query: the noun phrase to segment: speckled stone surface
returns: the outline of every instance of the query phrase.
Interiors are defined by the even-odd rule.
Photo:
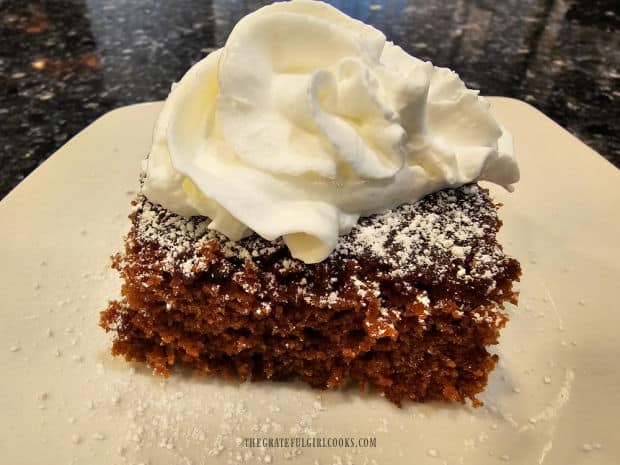
[[[236,20],[266,2],[231,0],[112,0],[0,0],[0,199],[62,144],[98,117],[115,108],[134,103],[165,99],[170,87],[193,63],[224,43]],[[332,4],[351,15],[376,26],[409,53],[457,71],[470,87],[481,89],[484,94],[520,98],[537,107],[615,164],[620,167],[620,5],[617,0],[383,0],[362,1],[332,0]]]

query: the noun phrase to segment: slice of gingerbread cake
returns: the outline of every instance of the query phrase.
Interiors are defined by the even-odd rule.
[[[382,392],[392,401],[442,399],[456,401],[471,399],[484,388],[498,357],[487,350],[498,341],[499,332],[508,320],[503,305],[516,300],[512,284],[520,275],[519,263],[505,255],[495,236],[501,224],[486,190],[473,184],[458,189],[441,191],[418,202],[362,219],[349,234],[341,237],[335,250],[326,260],[312,265],[293,258],[282,241],[269,242],[255,235],[235,242],[208,228],[209,218],[178,216],[140,196],[136,200],[125,252],[113,259],[124,280],[122,299],[112,302],[101,318],[102,327],[116,333],[112,353],[146,363],[166,376],[176,366],[188,366],[202,373],[247,380],[299,378],[318,388],[338,388],[348,380]]]
[[[157,121],[124,251],[114,257],[114,265],[124,280],[121,295],[100,315],[103,328],[114,333],[113,354],[147,363],[164,376],[178,366],[239,380],[280,380],[298,378],[318,388],[338,388],[349,381],[382,393],[392,401],[441,399],[455,401],[476,400],[498,358],[489,352],[507,321],[504,304],[517,301],[513,284],[520,276],[519,262],[506,256],[496,238],[500,223],[496,205],[478,182],[488,181],[509,189],[520,178],[511,136],[491,115],[488,102],[466,86],[456,73],[412,57],[378,31],[321,2],[300,0],[267,5],[239,21],[224,46],[194,65],[172,89]]]

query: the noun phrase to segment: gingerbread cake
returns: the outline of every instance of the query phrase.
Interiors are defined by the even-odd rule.
[[[452,71],[412,57],[377,30],[320,1],[299,0],[268,5],[240,19],[223,46],[198,62],[173,86],[156,123],[151,148],[144,163],[140,194],[135,200],[124,252],[113,258],[123,280],[121,296],[100,315],[103,328],[114,333],[112,353],[147,364],[166,377],[178,366],[239,381],[300,379],[314,387],[334,389],[351,382],[365,390],[382,392],[391,402],[441,400],[479,403],[475,396],[482,391],[498,357],[489,352],[507,321],[504,304],[517,301],[513,284],[520,276],[519,262],[505,255],[496,237],[500,224],[496,205],[477,181],[489,181],[510,190],[520,177],[511,136],[491,115],[488,101],[472,90]]]
[[[364,390],[380,391],[392,402],[442,400],[479,403],[475,396],[482,391],[498,357],[489,352],[508,318],[503,308],[507,302],[517,302],[513,284],[520,276],[519,262],[505,255],[496,237],[501,224],[487,190],[475,184],[439,191],[421,200],[361,219],[351,232],[340,237],[335,250],[320,263],[309,264],[293,258],[282,240],[268,241],[255,234],[236,242],[209,228],[209,217],[181,217],[140,195],[135,199],[124,253],[115,256],[113,262],[123,279],[122,296],[101,313],[101,327],[115,334],[112,352],[131,360],[148,363],[157,373],[167,376],[177,367],[189,367],[199,373],[243,381],[300,379],[317,388],[340,388],[350,380]]]

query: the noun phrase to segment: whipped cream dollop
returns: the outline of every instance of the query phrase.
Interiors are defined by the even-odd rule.
[[[348,233],[360,217],[418,200],[431,192],[480,180],[492,181],[509,189],[520,178],[511,136],[490,115],[488,102],[463,84],[456,73],[410,56],[374,28],[349,17],[325,3],[304,0],[271,4],[243,18],[234,28],[224,46],[193,66],[172,89],[156,125],[152,147],[146,163],[143,192],[150,200],[182,215],[204,215],[211,219],[210,227],[237,241],[253,231],[269,241],[282,237],[293,256],[311,264],[324,260],[334,249],[340,234]]]

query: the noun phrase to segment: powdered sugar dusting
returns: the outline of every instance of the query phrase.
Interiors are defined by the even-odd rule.
[[[474,184],[456,189],[437,192],[414,204],[406,204],[386,212],[361,219],[348,235],[341,237],[333,254],[320,264],[308,265],[292,257],[282,240],[267,241],[256,235],[234,242],[208,227],[210,220],[203,217],[184,218],[148,201],[144,196],[138,196],[134,203],[134,228],[128,239],[128,246],[151,247],[164,271],[190,278],[201,272],[208,272],[212,260],[217,259],[220,271],[227,268],[231,280],[237,283],[244,291],[261,299],[264,303],[253,310],[258,317],[271,313],[270,303],[279,300],[278,281],[288,276],[297,283],[296,301],[325,308],[336,308],[343,299],[355,294],[363,307],[373,300],[381,307],[377,317],[387,327],[392,325],[401,317],[393,309],[383,308],[381,287],[388,283],[398,283],[402,293],[414,299],[426,310],[418,319],[424,327],[428,309],[434,305],[434,300],[419,283],[446,288],[483,288],[488,295],[498,287],[496,281],[510,262],[494,238],[500,224],[496,214],[496,207],[489,198],[487,191]],[[313,287],[317,266],[330,276],[327,289]],[[480,317],[501,324],[501,316],[488,308]],[[343,272],[349,283],[338,281]],[[357,277],[356,269],[367,270]],[[149,286],[146,278],[141,285]],[[257,282],[252,273],[260,277]]]
[[[501,269],[505,256],[494,241],[484,241],[485,237],[493,237],[497,229],[495,209],[484,190],[474,184],[458,189],[438,192],[415,204],[406,204],[393,210],[362,219],[347,236],[342,236],[331,259],[348,259],[371,258],[388,267],[386,271],[393,277],[415,275],[431,268],[436,276],[449,275],[457,281],[487,280],[489,287],[493,287],[492,277]],[[210,242],[216,242],[224,255],[244,261],[256,262],[267,256],[280,253],[279,268],[284,272],[307,268],[304,263],[290,257],[282,241],[269,242],[255,235],[237,242],[232,242],[219,233],[208,228],[209,219],[200,217],[184,218],[151,203],[145,197],[138,197],[134,210],[137,218],[137,239],[157,244],[164,253],[163,262],[168,271],[178,271],[188,277],[204,269],[206,264],[200,251]]]
[[[251,261],[255,258],[268,253],[272,253],[284,243],[278,241],[260,248],[249,249],[238,242],[231,241],[221,234],[209,228],[210,219],[203,217],[196,217],[188,218],[177,215],[161,207],[150,202],[144,196],[139,196],[134,206],[133,212],[136,216],[137,222],[136,232],[138,240],[148,243],[155,243],[164,254],[162,261],[165,270],[170,272],[179,271],[184,275],[189,277],[204,269],[206,264],[201,250],[211,242],[216,242],[225,257],[235,257],[245,261]]]
[[[474,184],[457,190],[441,191],[418,203],[404,205],[398,208],[364,220],[352,231],[350,240],[340,240],[337,251],[344,255],[361,255],[368,252],[390,268],[389,273],[395,277],[404,277],[432,267],[437,276],[449,274],[460,281],[469,281],[476,278],[491,279],[499,270],[504,258],[503,251],[493,244],[489,247],[483,239],[496,233],[494,206],[489,202],[486,192]],[[474,246],[476,250],[472,257]]]

